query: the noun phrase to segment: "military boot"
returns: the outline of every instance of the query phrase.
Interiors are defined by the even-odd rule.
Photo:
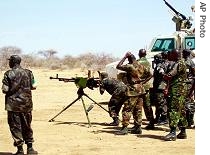
[[[142,134],[142,132],[141,125],[136,125],[134,129],[132,131],[131,129],[131,134]]]
[[[144,128],[147,130],[154,130],[155,129],[154,125],[155,124],[151,122]]]
[[[169,134],[164,137],[164,140],[167,141],[175,141],[177,137],[176,136],[176,128],[174,127],[170,127],[171,130]]]
[[[32,144],[33,143],[28,143],[27,146],[27,155],[37,155],[39,153],[33,149]]]
[[[14,154],[12,155],[24,155],[24,151],[22,146],[18,146],[17,148],[17,152]]]
[[[134,126],[127,130],[130,131],[135,130],[136,126],[135,124]]]
[[[187,139],[186,128],[185,127],[181,127],[180,129],[181,131],[180,132],[177,136],[178,139]]]
[[[134,126],[127,130],[130,131],[135,130],[138,125],[134,120]]]
[[[194,123],[194,114],[189,114],[187,118],[188,124],[187,128],[190,129],[194,129],[195,128]]]
[[[158,121],[157,125],[163,125],[168,124],[167,116],[161,115],[160,119]]]
[[[156,121],[153,117],[149,120],[149,124],[144,128],[147,130],[154,130],[155,129],[154,125]]]
[[[116,135],[124,135],[128,134],[128,130],[127,126],[123,126],[120,131],[117,132]]]
[[[108,125],[114,126],[118,126],[119,124],[119,122],[118,117],[113,117],[113,122],[112,122]]]

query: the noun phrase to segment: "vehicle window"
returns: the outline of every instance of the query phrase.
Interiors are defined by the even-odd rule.
[[[195,37],[186,37],[185,40],[185,49],[189,49],[194,50],[195,48]]]
[[[158,39],[156,40],[154,45],[153,46],[151,51],[153,52],[160,51],[169,51],[175,48],[174,39],[175,38],[160,38],[162,39]]]

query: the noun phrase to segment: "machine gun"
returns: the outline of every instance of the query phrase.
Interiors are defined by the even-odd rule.
[[[189,20],[193,20],[189,17],[188,19],[186,16],[179,12],[174,8],[165,0],[163,0],[168,7],[173,11],[175,15],[174,16],[172,19],[176,24],[176,31],[179,31],[183,29],[190,29],[192,25],[191,21]]]
[[[99,87],[99,82],[100,82],[99,78],[89,77],[81,77],[69,78],[65,78],[61,77],[63,78],[58,77],[58,74],[56,74],[56,77],[52,77],[51,75],[50,79],[54,79],[65,82],[74,82],[77,87],[79,88],[83,88],[83,89],[87,87],[90,89],[96,88]]]
[[[50,79],[56,79],[60,81],[69,82],[74,82],[77,87],[78,87],[78,92],[77,90],[78,97],[72,102],[67,106],[60,111],[59,113],[49,120],[49,122],[53,122],[55,118],[63,112],[80,99],[82,100],[83,107],[88,121],[89,127],[91,126],[90,119],[89,121],[88,113],[94,106],[92,103],[86,110],[85,102],[84,104],[83,96],[85,96],[92,101],[93,101],[94,104],[96,104],[104,110],[109,113],[109,111],[107,110],[91,98],[85,93],[84,92],[84,88],[88,87],[89,89],[93,90],[93,88],[95,88],[99,87],[100,82],[99,78],[96,78],[90,77],[90,70],[88,73],[88,77],[85,78],[85,77],[66,78],[62,78],[58,77],[58,74],[56,74],[56,77],[50,77]]]

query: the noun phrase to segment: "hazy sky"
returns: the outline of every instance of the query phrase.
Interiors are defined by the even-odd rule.
[[[16,46],[22,49],[23,53],[35,53],[40,50],[54,49],[54,50],[58,51],[58,56],[71,55],[76,56],[83,53],[92,52],[102,52],[110,54],[120,57],[124,55],[125,52],[129,50],[134,52],[149,45],[150,42],[154,36],[162,34],[169,34],[175,30],[175,24],[171,21],[172,16],[169,12],[170,9],[166,6],[163,0],[2,0],[0,3],[0,48],[4,46]],[[191,7],[194,3],[194,0],[167,0],[174,8],[188,17],[194,15],[191,11]]]

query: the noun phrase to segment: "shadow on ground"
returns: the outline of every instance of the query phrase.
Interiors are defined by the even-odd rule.
[[[10,152],[0,152],[0,155],[12,155],[12,153]]]
[[[164,140],[164,137],[159,135],[143,134],[141,135],[137,135],[137,137],[142,138],[149,138],[153,139]]]

